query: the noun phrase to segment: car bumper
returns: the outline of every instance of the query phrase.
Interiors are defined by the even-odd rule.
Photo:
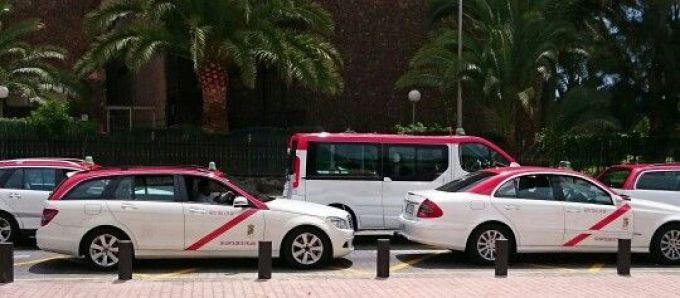
[[[333,258],[339,258],[345,256],[354,251],[353,241],[354,235],[354,231],[348,230],[343,230],[335,229],[330,236],[333,248]]]
[[[465,226],[457,225],[442,224],[434,220],[422,220],[411,218],[406,218],[403,214],[399,216],[400,230],[396,233],[406,238],[411,241],[434,246],[455,250],[464,250],[466,245],[467,235]]]
[[[36,231],[36,245],[42,250],[75,256],[79,256],[79,239],[75,239],[73,235],[80,235],[80,230],[77,228],[63,226],[52,223],[42,227]]]

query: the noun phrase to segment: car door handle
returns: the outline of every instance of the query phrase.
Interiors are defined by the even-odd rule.
[[[131,210],[137,210],[138,208],[132,204],[121,204],[121,208],[126,210],[130,209]]]
[[[578,208],[567,208],[566,211],[568,213],[581,213],[582,211],[582,209]]]
[[[206,210],[202,209],[193,208],[189,208],[188,210],[190,213],[197,214],[206,214],[207,212]]]
[[[12,193],[7,196],[11,199],[20,199],[23,197],[19,194],[15,193]]]

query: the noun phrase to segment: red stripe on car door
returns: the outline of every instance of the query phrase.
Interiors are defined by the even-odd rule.
[[[599,221],[594,224],[589,230],[594,231],[600,230],[626,213],[632,208],[629,204],[624,204],[613,212]],[[568,241],[562,246],[572,247],[577,245],[591,235],[591,233],[581,233],[574,237]]]
[[[258,211],[260,209],[248,209],[228,221],[223,225],[203,237],[185,249],[188,250],[196,250],[223,234],[237,225]]]

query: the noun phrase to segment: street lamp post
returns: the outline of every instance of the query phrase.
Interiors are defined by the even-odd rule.
[[[462,111],[463,107],[462,96],[462,87],[460,75],[457,81],[457,122],[456,135],[465,135],[465,132],[463,128],[463,118]],[[463,43],[462,39],[463,17],[463,0],[458,0],[458,35],[458,61],[460,62],[462,59],[462,47]],[[461,71],[460,67],[461,63],[458,63],[459,67],[458,71]]]
[[[408,98],[409,100],[412,104],[412,124],[415,125],[415,115],[416,103],[420,101],[421,97],[421,93],[417,90],[413,89],[415,90],[411,90],[408,94]]]

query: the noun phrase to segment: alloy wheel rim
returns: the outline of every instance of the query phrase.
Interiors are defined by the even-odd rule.
[[[302,233],[296,237],[293,241],[292,246],[292,253],[293,257],[297,262],[301,264],[308,265],[313,264],[317,262],[322,258],[323,254],[323,243],[319,237],[314,234],[310,233]]]
[[[674,261],[680,260],[680,230],[670,230],[663,235],[661,239],[660,247],[661,251],[665,258]]]
[[[495,261],[496,253],[496,241],[504,237],[500,231],[494,230],[488,230],[483,233],[479,237],[476,245],[478,253],[484,260],[491,261]]]
[[[8,242],[12,234],[12,230],[10,222],[6,219],[0,217],[0,243]]]
[[[109,267],[113,266],[118,263],[118,253],[119,249],[118,242],[119,242],[118,238],[110,234],[101,234],[93,239],[90,245],[89,252],[90,250],[90,257],[94,263],[100,266],[105,267]]]

